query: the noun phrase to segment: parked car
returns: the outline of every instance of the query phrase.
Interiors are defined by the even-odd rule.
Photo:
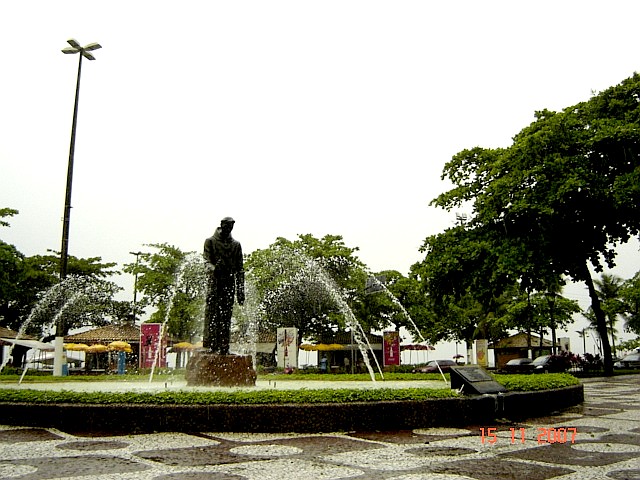
[[[533,373],[558,373],[567,371],[570,367],[570,361],[566,356],[558,355],[543,355],[545,356],[540,356],[533,360],[530,365]]]
[[[529,358],[518,358],[507,361],[503,368],[504,373],[531,373],[533,368],[531,365],[533,361]]]
[[[413,373],[439,373],[441,369],[443,373],[449,372],[451,367],[457,366],[456,362],[449,360],[432,360],[424,366],[413,369]],[[439,364],[440,370],[438,367]]]
[[[617,368],[640,368],[640,353],[633,353],[625,356],[613,365]]]

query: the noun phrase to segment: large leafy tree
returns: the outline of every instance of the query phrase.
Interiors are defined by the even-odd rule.
[[[640,271],[634,275],[634,277],[625,281],[621,289],[620,294],[625,306],[624,319],[625,317],[625,330],[629,332],[633,332],[640,336]]]
[[[422,249],[426,254],[424,260],[412,266],[412,274],[421,281],[432,314],[431,321],[425,327],[425,332],[434,342],[443,339],[469,342],[475,338],[497,340],[506,335],[505,326],[496,320],[503,316],[506,295],[513,290],[526,287],[517,283],[512,267],[514,257],[525,261],[524,249],[517,248],[511,249],[509,245],[497,249],[497,242],[501,237],[500,233],[490,228],[460,224],[425,240]]]
[[[610,337],[613,355],[616,355],[615,338],[617,320],[624,314],[626,307],[621,297],[621,293],[623,284],[623,279],[613,274],[602,273],[600,278],[594,280],[598,296],[601,302],[601,306],[607,321],[607,328],[610,334]]]
[[[24,293],[19,284],[24,275],[24,255],[17,250],[17,248],[0,240],[0,321],[5,326],[11,328],[15,328],[28,309],[30,303],[23,300]],[[10,225],[8,221],[3,219],[19,214],[17,210],[9,208],[0,208],[0,227],[7,227]]]
[[[553,348],[555,352],[556,329],[564,329],[573,322],[573,315],[582,311],[577,301],[569,299],[561,295],[561,288],[544,292],[536,292],[532,294],[525,292],[513,296],[504,315],[501,319],[509,329],[514,329],[528,333],[539,332],[541,340],[547,329],[551,330]]]
[[[381,329],[393,325],[398,332],[403,327],[411,334],[413,341],[421,342],[427,340],[423,333],[424,327],[432,322],[432,311],[429,307],[420,283],[414,276],[406,276],[395,270],[385,270],[370,276],[363,300],[359,304],[358,317],[367,325]]]
[[[536,113],[536,120],[514,137],[513,145],[503,149],[476,148],[458,153],[445,167],[443,175],[453,182],[454,188],[434,200],[434,204],[449,210],[470,202],[474,209],[469,228],[483,231],[482,237],[490,242],[489,252],[497,257],[496,267],[498,273],[505,271],[514,279],[539,291],[545,291],[544,285],[564,275],[587,286],[599,333],[602,338],[606,374],[613,372],[611,349],[607,336],[607,321],[596,290],[590,268],[600,273],[604,266],[611,268],[615,265],[615,247],[640,233],[640,129],[640,74],[634,76],[586,101],[559,112],[543,111]]]
[[[356,256],[358,249],[346,246],[341,235],[326,235],[320,239],[306,233],[293,241],[279,237],[269,248],[252,252],[246,259],[245,266],[248,272],[247,278],[253,282],[260,307],[260,329],[271,330],[278,327],[293,326],[298,328],[300,337],[313,336],[319,337],[337,328],[345,328],[344,304],[353,312],[359,312],[363,305],[367,274],[365,266]]]
[[[192,252],[183,252],[177,247],[164,243],[145,245],[154,251],[139,254],[137,262],[124,265],[124,271],[137,276],[136,288],[142,294],[136,307],[139,314],[146,308],[153,309],[148,322],[165,323],[169,335],[174,339],[180,341],[192,341],[202,333],[202,311],[206,286],[204,265],[202,257]]]
[[[72,328],[88,325],[100,325],[112,319],[118,319],[118,310],[112,296],[121,289],[107,279],[118,272],[113,270],[115,263],[102,261],[101,257],[81,258],[70,256],[68,266],[69,280],[60,284],[58,275],[60,258],[54,251],[45,255],[25,256],[12,245],[0,241],[0,324],[8,328],[18,330],[25,325],[25,333],[45,337],[49,332],[54,318],[61,318],[66,331]],[[0,209],[0,218],[9,217],[18,213],[15,209]],[[8,226],[8,222],[0,221],[0,226]]]

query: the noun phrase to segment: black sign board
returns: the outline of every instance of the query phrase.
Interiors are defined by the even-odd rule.
[[[462,393],[469,394],[481,394],[498,393],[507,392],[506,388],[496,381],[483,369],[477,366],[466,366],[464,367],[451,367],[450,372],[451,388],[459,390],[462,386]]]

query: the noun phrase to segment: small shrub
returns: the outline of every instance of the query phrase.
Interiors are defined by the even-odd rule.
[[[492,374],[496,381],[503,385],[508,391],[535,391],[560,388],[576,385],[580,383],[578,379],[570,374],[562,373],[548,373],[550,374],[538,375],[500,374]]]

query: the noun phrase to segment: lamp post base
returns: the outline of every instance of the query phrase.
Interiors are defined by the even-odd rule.
[[[64,351],[64,337],[55,337],[54,346],[54,361],[53,376],[64,376],[68,375],[68,371],[67,360],[66,355]]]

